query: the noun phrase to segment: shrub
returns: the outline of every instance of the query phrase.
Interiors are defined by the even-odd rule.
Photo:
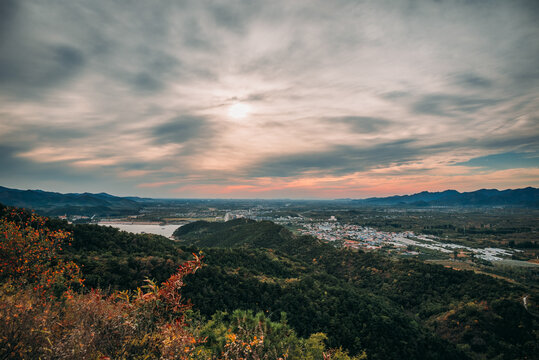
[[[60,230],[52,231],[45,226],[46,218],[38,216],[33,213],[29,214],[12,210],[7,217],[0,219],[0,281],[9,281],[15,285],[23,287],[30,285],[43,295],[49,291],[53,292],[58,295],[67,290],[76,287],[81,287],[83,283],[79,268],[75,263],[63,261],[59,256],[63,246],[70,246],[71,233]]]

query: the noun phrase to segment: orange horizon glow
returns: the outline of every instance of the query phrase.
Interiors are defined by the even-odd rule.
[[[475,191],[483,188],[514,189],[523,187],[520,182],[524,180],[529,181],[530,186],[538,186],[539,169],[512,169],[492,172],[486,174],[464,175],[456,175],[451,177],[431,175],[427,177],[423,176],[405,176],[397,178],[391,177],[380,178],[374,177],[370,174],[356,174],[356,176],[331,177],[286,179],[280,178],[262,178],[249,180],[237,180],[243,184],[228,185],[212,184],[194,184],[175,187],[171,190],[171,194],[178,195],[182,197],[219,198],[279,198],[318,199],[355,198],[380,197],[399,195],[407,195],[425,191],[436,192],[448,190],[456,190],[460,192],[466,192]],[[169,183],[163,183],[155,185],[155,187],[169,185]],[[506,180],[513,177],[514,181]]]

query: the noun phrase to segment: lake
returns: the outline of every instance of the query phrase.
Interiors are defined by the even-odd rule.
[[[175,230],[183,225],[169,225],[147,224],[125,223],[119,223],[107,222],[101,223],[101,222],[97,225],[104,226],[111,226],[119,229],[125,231],[133,233],[145,233],[161,235],[170,238]]]

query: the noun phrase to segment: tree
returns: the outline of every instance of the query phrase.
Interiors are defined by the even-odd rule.
[[[34,290],[43,293],[49,290],[53,290],[58,295],[74,286],[83,286],[83,281],[79,267],[74,262],[62,260],[59,255],[63,246],[70,246],[71,233],[60,230],[53,231],[45,226],[47,219],[33,213],[29,214],[13,209],[7,217],[0,219],[0,281],[9,281],[19,286],[32,285]]]

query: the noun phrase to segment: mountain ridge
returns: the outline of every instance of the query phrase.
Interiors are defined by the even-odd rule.
[[[75,214],[84,215],[100,214],[105,215],[117,215],[138,212],[142,207],[144,203],[153,203],[163,201],[163,199],[144,198],[133,196],[121,197],[102,192],[96,194],[87,192],[81,193],[63,193],[40,190],[26,190],[14,189],[0,186],[0,203],[11,206],[35,209],[49,215]],[[398,195],[386,197],[374,197],[363,199],[339,199],[334,201],[344,201],[354,205],[367,206],[380,206],[451,207],[490,207],[494,206],[539,208],[539,189],[532,187],[501,190],[493,189],[484,189],[468,192],[461,192],[451,189],[439,192],[424,191],[408,195]]]
[[[140,209],[140,204],[130,199],[115,196],[105,193],[92,194],[87,192],[83,193],[62,193],[39,190],[27,190],[11,189],[6,187],[0,186],[0,202],[6,205],[34,209],[50,215],[77,214],[80,215],[91,215],[95,213],[115,215],[113,214],[131,213]]]
[[[504,206],[539,207],[539,189],[532,187],[525,188],[500,190],[494,189],[481,189],[469,192],[460,192],[456,190],[447,190],[440,192],[434,192],[424,191],[419,193],[408,195],[400,195],[385,197],[375,197],[364,199],[352,199],[351,202],[363,205],[398,205],[421,206]]]

